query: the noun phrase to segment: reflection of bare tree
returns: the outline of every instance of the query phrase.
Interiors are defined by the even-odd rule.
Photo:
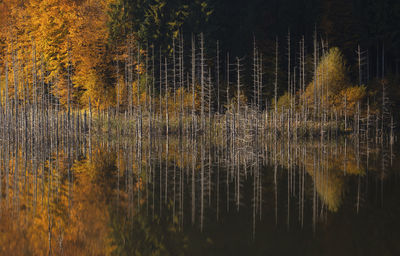
[[[140,227],[138,234],[152,232],[158,234],[150,244],[167,242],[158,236],[163,232],[168,232],[179,241],[184,238],[177,234],[188,222],[202,230],[207,230],[207,224],[215,218],[220,221],[231,211],[251,211],[253,235],[255,237],[258,220],[272,211],[277,226],[283,219],[289,229],[297,224],[302,227],[311,219],[314,229],[330,215],[340,210],[343,203],[353,189],[350,183],[356,181],[354,202],[356,211],[360,212],[368,190],[369,175],[376,177],[382,203],[385,182],[391,174],[387,169],[393,161],[393,144],[375,144],[368,139],[360,140],[361,136],[341,138],[331,134],[317,140],[288,136],[274,136],[275,131],[262,130],[262,123],[279,124],[278,118],[272,121],[245,107],[243,112],[228,114],[229,122],[216,122],[209,129],[217,129],[218,133],[189,132],[190,123],[176,135],[163,136],[161,131],[153,130],[152,136],[146,139],[139,136],[141,127],[137,128],[137,138],[130,141],[122,134],[116,139],[95,136],[88,138],[91,149],[87,150],[88,141],[82,136],[88,125],[83,119],[85,115],[71,114],[70,121],[75,132],[57,132],[60,123],[67,122],[68,118],[62,115],[47,121],[50,133],[46,136],[38,130],[32,129],[33,138],[20,133],[17,140],[4,140],[5,144],[1,146],[0,181],[1,227],[9,233],[28,253],[41,254],[49,252],[58,253],[90,253],[116,250],[117,238],[124,222],[128,223],[132,229]],[[157,231],[153,223],[168,224],[168,230]],[[19,251],[10,243],[2,252]],[[1,240],[1,244],[7,244],[6,240]],[[3,138],[8,138],[6,131]]]

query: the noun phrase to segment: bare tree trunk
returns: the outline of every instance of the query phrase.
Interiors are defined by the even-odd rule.
[[[275,103],[274,110],[274,133],[275,139],[277,136],[277,101],[278,79],[278,38],[276,38],[275,57],[275,73],[274,92],[274,105]]]
[[[192,140],[197,128],[195,124],[195,84],[196,80],[195,79],[196,63],[195,46],[195,42],[193,34],[192,36],[192,54],[191,58],[192,58],[191,62],[192,66],[192,78],[191,76],[192,80]]]
[[[200,36],[200,45],[201,43],[200,49],[201,53],[200,58],[200,68],[201,72],[200,76],[201,82],[201,126],[203,133],[205,128],[204,109],[204,82],[205,84],[204,77],[204,42],[203,33],[201,33]]]
[[[220,65],[219,54],[220,56],[219,49],[219,41],[217,41],[217,49],[216,66],[216,78],[217,96],[217,111],[215,112],[219,113],[220,111],[220,70],[219,63]]]
[[[166,115],[165,113],[166,119],[166,134],[168,137],[169,131],[169,124],[168,101],[168,68],[167,59],[165,56],[165,107]]]

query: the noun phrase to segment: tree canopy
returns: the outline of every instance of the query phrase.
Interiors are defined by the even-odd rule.
[[[102,0],[98,1],[86,0],[2,0],[0,4],[0,56],[2,64],[7,63],[10,70],[17,69],[16,76],[9,76],[10,82],[22,88],[27,81],[30,90],[34,90],[32,80],[35,78],[47,87],[45,91],[49,92],[65,106],[69,102],[84,107],[88,106],[89,98],[95,107],[107,107],[115,105],[117,101],[116,85],[125,79],[121,76],[125,67],[131,68],[137,64],[134,57],[137,51],[137,40],[142,46],[142,50],[154,48],[157,55],[160,48],[164,54],[172,52],[172,39],[182,36],[188,42],[192,35],[204,33],[207,59],[213,59],[216,54],[216,41],[219,40],[219,52],[225,55],[228,51],[232,56],[246,57],[244,61],[250,63],[254,38],[260,53],[264,56],[263,61],[266,87],[271,89],[273,78],[273,66],[275,37],[280,38],[279,57],[279,81],[284,83],[288,65],[287,55],[282,53],[287,51],[287,31],[290,30],[292,44],[291,51],[298,51],[298,43],[304,35],[306,50],[306,58],[312,58],[313,35],[316,30],[318,39],[323,39],[329,47],[338,47],[347,61],[348,82],[355,84],[358,78],[356,49],[359,44],[363,52],[363,73],[368,68],[368,79],[394,75],[398,78],[400,59],[400,5],[398,1],[391,0],[367,1],[292,1],[252,0],[245,2],[226,0],[219,1],[205,0],[190,1],[186,0]],[[250,69],[244,69],[244,95],[250,94],[251,88]],[[5,65],[1,65],[1,75],[4,81]],[[296,66],[297,59],[293,58],[288,66]],[[340,70],[331,70],[339,79]],[[312,80],[313,74],[307,74],[307,83]],[[283,95],[285,87],[280,86],[279,92]],[[372,86],[365,82],[366,89]],[[188,48],[189,43],[185,43],[183,47]],[[264,93],[268,97],[272,93]],[[143,55],[150,55],[144,51]],[[337,66],[327,68],[341,68]]]

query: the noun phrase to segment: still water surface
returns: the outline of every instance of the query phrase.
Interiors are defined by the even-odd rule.
[[[223,139],[195,139],[170,136],[167,138],[137,141],[126,138],[117,140],[108,138],[81,138],[57,142],[51,139],[44,142],[8,142],[1,145],[0,255],[298,255],[400,255],[400,209],[399,148],[395,145],[351,138],[341,138],[330,141],[314,140],[276,140],[265,138],[256,141],[231,144]]]

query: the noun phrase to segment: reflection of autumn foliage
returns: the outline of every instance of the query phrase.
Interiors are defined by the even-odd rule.
[[[315,164],[312,153],[307,158],[306,163],[306,171],[312,178],[315,183],[317,192],[321,200],[327,205],[329,210],[335,212],[338,210],[342,202],[342,199],[346,183],[345,175],[363,175],[365,171],[363,166],[357,164],[357,156],[355,150],[350,149],[345,152],[347,153],[341,152],[338,154],[328,156],[324,159],[318,159],[320,168],[324,167],[324,170],[318,168],[314,173],[314,168],[318,167],[313,165]]]
[[[12,209],[3,209],[1,211],[0,225],[1,229],[0,236],[0,255],[45,255],[47,250],[46,239],[46,222],[43,223],[41,219],[34,220],[31,218],[27,218],[29,215],[21,210],[19,217],[14,214]],[[26,218],[21,217],[22,215]]]
[[[44,255],[48,254],[50,243],[53,254],[60,255],[109,255],[112,250],[109,233],[110,229],[108,223],[109,217],[107,199],[111,192],[112,185],[105,182],[113,182],[112,178],[115,170],[115,154],[107,153],[100,149],[93,152],[92,161],[86,159],[75,162],[70,174],[73,174],[74,186],[68,180],[68,170],[65,156],[63,152],[59,153],[58,157],[54,156],[52,164],[53,168],[50,176],[48,162],[44,170],[39,170],[38,177],[44,176],[44,180],[36,180],[38,189],[36,203],[34,201],[34,192],[35,186],[33,173],[28,173],[27,181],[19,180],[20,189],[17,201],[15,201],[11,192],[8,201],[3,200],[1,206],[0,228],[2,231],[0,237],[0,255]],[[19,203],[18,209],[14,204]]]
[[[169,245],[174,244],[181,247],[185,240],[183,235],[177,228],[177,219],[168,214],[161,218],[152,219],[137,207],[146,203],[146,197],[144,193],[140,193],[141,197],[137,197],[139,190],[144,191],[147,177],[145,173],[148,163],[144,157],[142,163],[142,172],[140,172],[135,150],[121,148],[116,151],[101,145],[95,145],[89,160],[89,152],[87,157],[73,163],[68,159],[69,154],[61,150],[43,165],[39,163],[36,177],[34,171],[28,171],[25,179],[20,178],[16,189],[12,179],[14,172],[9,174],[10,180],[8,197],[1,198],[0,225],[0,255],[47,255],[50,249],[53,255],[104,255],[137,252],[159,253],[163,254],[170,251]],[[171,140],[168,162],[181,156],[178,145],[178,140]],[[18,166],[24,166],[25,160],[22,150],[18,150]],[[182,154],[184,161],[175,161],[184,165],[189,164],[188,154]],[[27,170],[33,170],[35,165],[32,161],[28,161]],[[10,161],[9,169],[13,170],[15,163],[13,157]],[[21,169],[18,178],[23,176]],[[163,161],[167,155],[162,154]],[[149,146],[144,145],[144,151]],[[115,198],[119,198],[116,205]],[[129,181],[127,186],[124,181]],[[167,206],[164,211],[169,211]]]
[[[357,156],[356,150],[352,147],[348,146],[345,153],[343,147],[340,147],[338,151],[334,150],[337,146],[332,143],[327,143],[323,150],[317,142],[313,143],[311,142],[303,146],[295,145],[295,146],[307,151],[305,158],[302,154],[297,155],[297,159],[295,160],[288,161],[287,154],[278,154],[277,163],[289,169],[288,162],[296,162],[300,169],[301,168],[305,167],[306,172],[312,179],[316,186],[316,190],[320,198],[330,211],[336,212],[341,205],[346,186],[347,177],[353,175],[365,175],[365,162],[362,161],[361,156]],[[287,152],[287,148],[285,146],[278,148],[278,152]]]
[[[162,218],[155,214],[154,218],[148,215],[145,210],[139,211],[133,219],[127,216],[126,208],[120,208],[121,211],[119,215],[114,213],[111,217],[111,220],[113,240],[114,251],[115,255],[185,255],[189,243],[188,238],[184,233],[180,232],[177,219],[172,216],[170,206],[165,211]]]
[[[92,154],[92,161],[86,159],[76,162],[73,167],[75,177],[73,204],[69,213],[70,221],[69,226],[72,226],[66,230],[65,237],[66,241],[65,246],[69,251],[71,255],[97,255],[106,254],[113,248],[108,248],[109,240],[108,234],[109,232],[108,221],[109,215],[106,202],[110,187],[106,182],[112,182],[112,180],[107,181],[108,178],[112,178],[113,172],[116,170],[115,165],[115,156],[101,149],[97,149]]]
[[[149,189],[152,182],[159,183],[157,174],[161,165],[163,173],[166,165],[169,170],[188,170],[194,166],[196,172],[200,169],[199,148],[201,145],[206,152],[213,152],[216,141],[204,143],[172,137],[168,141],[168,155],[166,155],[166,138],[158,140],[158,144],[149,148],[148,140],[144,140],[141,149],[130,143],[114,146],[94,142],[91,153],[84,157],[75,152],[59,150],[43,163],[41,156],[36,164],[30,160],[25,164],[24,150],[18,150],[18,175],[15,175],[15,156],[11,154],[8,166],[10,171],[8,189],[5,188],[5,175],[1,176],[3,193],[0,204],[0,255],[41,255],[48,254],[49,248],[54,255],[104,255],[113,254],[120,255],[145,254],[166,255],[172,251],[174,256],[184,254],[190,241],[180,229],[180,215],[172,212],[173,207],[171,198],[165,202],[163,197],[159,198],[157,190]],[[347,177],[354,175],[364,175],[366,166],[357,149],[349,145],[345,148],[329,141],[323,145],[318,141],[309,141],[305,143],[292,144],[282,143],[277,144],[277,164],[295,171],[304,168],[306,174],[313,182],[306,182],[306,195],[314,184],[319,200],[332,212],[338,211],[341,206],[348,182]],[[151,204],[158,205],[162,203],[162,211],[151,212]],[[79,159],[74,162],[70,161],[71,154]],[[371,154],[379,155],[379,149],[375,151],[371,149]],[[153,168],[150,173],[150,160]],[[6,164],[0,161],[2,168]],[[376,169],[369,168],[370,173]],[[149,151],[152,159],[148,159]]]

